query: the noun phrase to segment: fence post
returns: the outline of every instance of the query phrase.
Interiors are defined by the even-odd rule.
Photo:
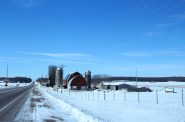
[[[184,92],[182,88],[182,104],[184,107]]]
[[[140,94],[138,90],[138,103],[140,103]]]
[[[126,91],[124,91],[124,101],[126,101]]]
[[[98,102],[99,100],[99,95],[100,91],[98,91]]]
[[[104,90],[104,102],[106,99],[106,92]]]
[[[158,90],[156,90],[156,101],[158,105]]]
[[[70,95],[70,89],[69,91],[69,97]]]
[[[93,102],[94,100],[94,89],[93,91]]]
[[[115,90],[113,90],[113,101],[115,101]]]
[[[61,90],[61,95],[63,92],[62,91],[62,87]]]

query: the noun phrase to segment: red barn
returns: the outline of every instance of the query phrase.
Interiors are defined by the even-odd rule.
[[[66,76],[65,80],[64,78],[64,83],[63,84],[64,88],[73,89],[79,90],[83,89],[87,89],[88,83],[87,82],[82,75],[78,72],[73,72],[75,73],[72,73]]]

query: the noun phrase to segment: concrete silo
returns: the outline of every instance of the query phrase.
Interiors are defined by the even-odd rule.
[[[63,87],[63,68],[59,67],[58,67],[56,71],[56,75],[55,84],[56,88],[61,87]]]
[[[88,84],[88,89],[91,89],[91,71],[89,70],[88,69],[85,73],[85,78]]]
[[[55,83],[56,78],[55,80],[56,77],[56,73],[57,67],[53,65],[50,65],[48,68],[48,74],[50,82],[49,86],[50,85],[52,87],[54,87]]]

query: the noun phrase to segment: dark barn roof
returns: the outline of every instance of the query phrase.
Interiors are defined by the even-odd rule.
[[[87,82],[86,81],[81,75],[76,75],[78,76],[74,76],[73,79],[72,77],[68,83],[68,85],[73,86],[87,86]]]
[[[64,80],[64,84],[63,84],[65,87],[70,86],[87,86],[88,85],[87,82],[82,75],[78,72],[76,72],[66,75],[65,79]]]

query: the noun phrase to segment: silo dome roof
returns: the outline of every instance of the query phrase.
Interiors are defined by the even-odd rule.
[[[89,70],[87,70],[86,73],[86,75],[91,75],[91,71]]]
[[[62,70],[62,68],[60,67],[58,67],[57,70]]]

